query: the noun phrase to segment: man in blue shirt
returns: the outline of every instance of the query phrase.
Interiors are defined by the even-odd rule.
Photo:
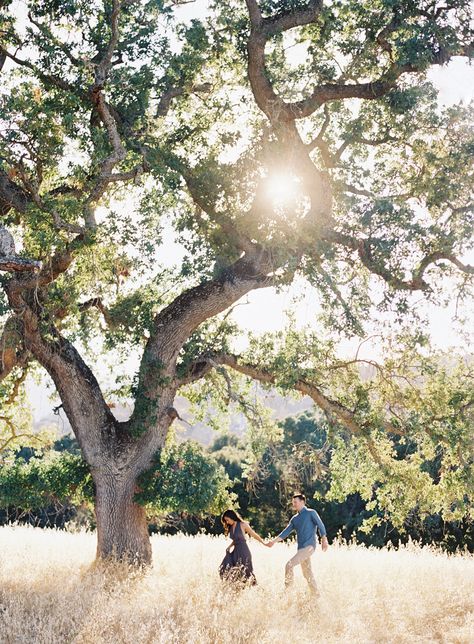
[[[291,519],[287,527],[276,537],[267,544],[270,548],[276,543],[283,540],[294,530],[296,530],[297,538],[297,554],[287,562],[285,570],[285,584],[288,588],[293,582],[294,578],[294,566],[301,565],[303,573],[313,594],[318,594],[316,582],[312,571],[311,562],[311,557],[316,548],[316,530],[318,530],[321,537],[321,544],[323,552],[327,550],[328,544],[325,527],[321,519],[316,511],[306,507],[306,497],[302,494],[297,494],[293,496],[292,502],[293,508],[298,512]]]

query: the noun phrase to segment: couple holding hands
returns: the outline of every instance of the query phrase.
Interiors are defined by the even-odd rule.
[[[225,533],[233,540],[226,550],[226,554],[220,566],[219,571],[221,578],[237,582],[247,582],[253,585],[256,581],[253,569],[251,553],[246,541],[246,533],[267,547],[271,547],[276,543],[285,539],[292,531],[296,531],[297,537],[297,554],[287,562],[285,570],[285,584],[288,588],[292,583],[294,576],[293,568],[297,565],[301,565],[303,573],[313,594],[317,595],[318,591],[311,565],[311,557],[316,548],[316,531],[320,533],[322,550],[327,551],[328,543],[324,524],[316,511],[306,506],[306,497],[302,494],[295,494],[292,499],[292,506],[296,512],[285,529],[275,538],[266,543],[235,510],[229,509],[224,512],[221,518]]]

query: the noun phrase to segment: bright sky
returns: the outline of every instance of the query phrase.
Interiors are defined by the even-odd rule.
[[[244,298],[242,305],[237,307],[232,315],[244,330],[260,333],[279,330],[284,327],[287,321],[286,311],[290,311],[295,318],[298,326],[317,325],[318,307],[315,292],[298,279],[294,284],[278,295],[273,289],[266,289],[253,292]],[[429,77],[439,89],[439,99],[441,104],[448,105],[474,100],[474,65],[470,65],[463,59],[458,58],[451,61],[447,67],[435,68],[430,72]],[[430,331],[434,345],[443,348],[454,346],[462,346],[463,340],[459,332],[460,325],[454,322],[455,302],[445,309],[429,307]],[[168,266],[179,264],[184,252],[182,247],[176,241],[170,228],[164,233],[164,242],[159,251],[158,259]],[[30,382],[29,390],[35,418],[38,419],[50,413],[52,404],[47,398],[44,385],[37,386]],[[185,5],[179,10],[183,19],[202,16],[207,2],[200,1],[193,4]],[[360,341],[343,340],[340,344],[340,354],[349,355],[354,353]],[[372,343],[366,343],[364,355],[377,356],[377,347]],[[129,368],[134,370],[138,365],[139,355],[131,357]],[[102,367],[97,374],[102,381],[108,379]],[[19,14],[24,10],[23,3],[16,1],[15,6],[21,8]],[[91,365],[96,371],[98,365]],[[245,335],[241,344],[245,345]]]

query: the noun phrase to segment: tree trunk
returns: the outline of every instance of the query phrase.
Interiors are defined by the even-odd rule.
[[[120,472],[104,472],[99,470],[94,473],[96,492],[95,512],[97,525],[97,559],[103,559],[112,558],[129,563],[141,565],[150,565],[152,558],[152,552],[145,511],[143,507],[134,502],[134,496],[136,489],[136,482],[130,475],[125,479]]]

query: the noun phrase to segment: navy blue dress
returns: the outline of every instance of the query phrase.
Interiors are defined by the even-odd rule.
[[[231,552],[227,552],[219,568],[219,573],[222,579],[238,582],[243,582],[253,584],[257,582],[254,574],[251,553],[246,540],[245,534],[239,521],[237,521],[230,529],[230,535],[234,543],[234,548]]]

